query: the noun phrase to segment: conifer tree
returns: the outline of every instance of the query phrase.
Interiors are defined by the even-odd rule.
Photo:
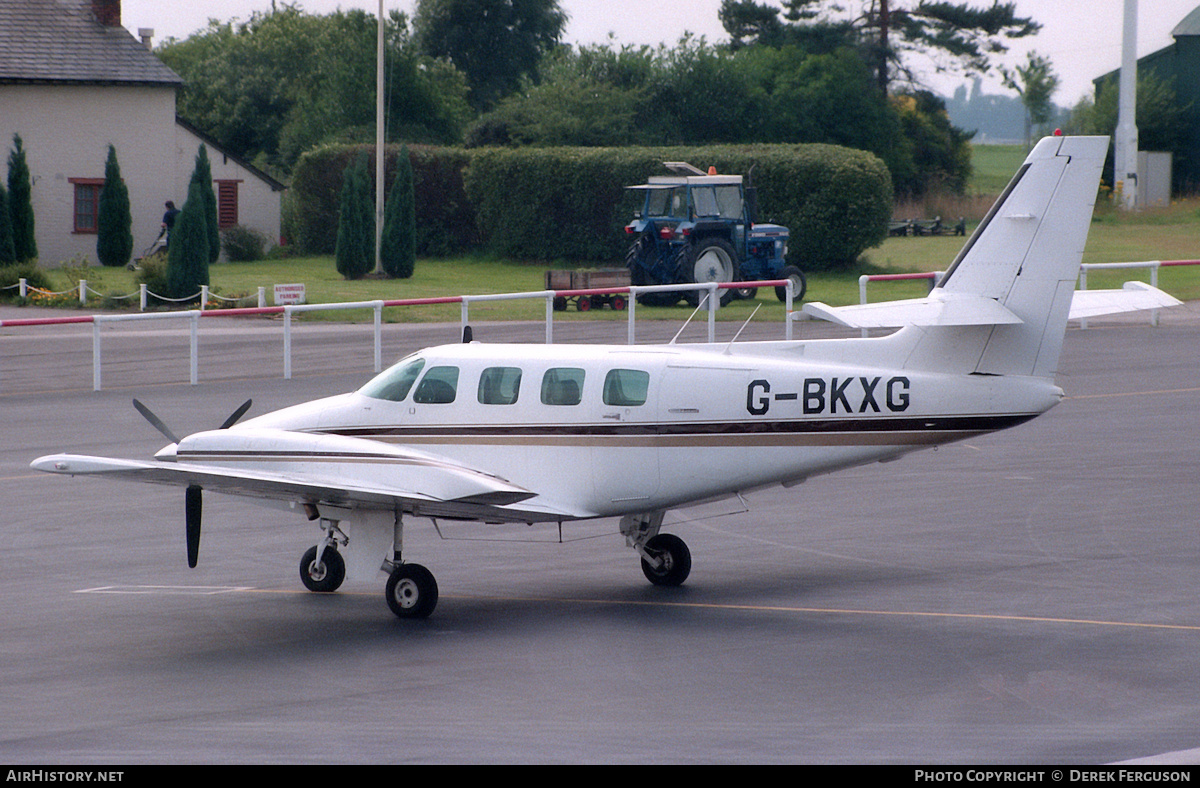
[[[36,260],[38,253],[35,236],[35,224],[32,203],[32,182],[20,134],[14,134],[14,147],[10,152],[8,160],[8,188],[14,250],[17,261],[24,262]]]
[[[194,297],[203,285],[208,285],[209,245],[205,206],[201,185],[194,180],[189,186],[188,198],[176,219],[168,251],[168,282],[171,297],[180,299]]]
[[[370,198],[370,180],[366,153],[360,155],[354,165],[346,169],[342,193],[335,254],[337,270],[347,279],[360,279],[372,270],[374,254],[374,215]]]
[[[212,187],[212,172],[205,145],[201,143],[196,157],[191,182],[200,186],[204,209],[204,214],[208,239],[208,263],[216,263],[220,253],[220,240],[216,196]]]
[[[7,189],[0,182],[0,266],[10,265],[16,262],[12,233],[12,224]]]
[[[97,256],[103,266],[125,266],[131,259],[133,249],[132,222],[128,190],[121,176],[115,148],[109,145],[105,171],[105,181],[99,196],[98,215]]]
[[[412,167],[407,146],[402,146],[397,159],[392,188],[389,193],[385,210],[383,232],[381,243],[381,260],[384,271],[390,277],[408,279],[413,275],[415,266],[415,202]]]

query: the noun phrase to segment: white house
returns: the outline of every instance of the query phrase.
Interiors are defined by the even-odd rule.
[[[159,233],[166,200],[182,208],[200,144],[205,146],[211,164],[221,227],[239,224],[258,230],[273,242],[279,242],[282,184],[229,154],[175,115],[175,96],[182,79],[154,56],[149,47],[150,30],[140,42],[122,26],[120,0],[0,0],[0,157],[5,175],[15,133],[21,136],[33,182],[32,190],[39,263],[54,267],[79,256],[96,263],[97,206],[109,144],[115,148],[131,201],[135,257],[152,244]]]

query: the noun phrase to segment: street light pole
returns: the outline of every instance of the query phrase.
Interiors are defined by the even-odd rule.
[[[1119,94],[1118,121],[1115,137],[1114,176],[1114,187],[1121,208],[1132,211],[1137,205],[1138,161],[1138,131],[1136,123],[1137,57],[1137,0],[1125,0],[1124,7],[1122,61],[1119,78]]]

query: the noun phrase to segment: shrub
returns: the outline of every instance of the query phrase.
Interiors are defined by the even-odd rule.
[[[201,285],[208,285],[209,245],[208,224],[205,216],[206,206],[201,184],[194,180],[189,184],[189,194],[172,231],[168,255],[168,295],[177,299],[191,298],[197,296]]]
[[[131,260],[133,248],[132,222],[128,190],[122,178],[114,146],[109,145],[105,169],[105,181],[99,197],[98,215],[97,256],[102,265],[111,267],[124,266]]]
[[[413,178],[407,147],[403,147],[398,158],[395,177],[386,204],[381,242],[381,261],[384,271],[390,276],[396,278],[412,278],[415,266],[415,212]]]
[[[170,284],[168,274],[168,263],[166,253],[159,252],[153,255],[143,258],[139,262],[139,266],[136,277],[139,284],[145,284],[149,293],[153,296],[169,297],[170,291]]]
[[[0,266],[0,298],[14,300],[19,298],[19,282],[22,278],[26,279],[27,285],[49,291],[52,283],[46,273],[33,262],[27,262]]]
[[[337,229],[335,256],[337,269],[346,279],[353,280],[361,278],[372,270],[374,257],[374,236],[375,222],[370,196],[370,181],[367,154],[362,151],[353,167],[345,170]]]
[[[35,260],[38,256],[35,233],[35,219],[32,207],[32,181],[21,137],[14,133],[13,142],[14,146],[8,157],[8,193],[12,224],[13,242],[16,259],[20,262]]]
[[[221,243],[227,259],[232,262],[242,262],[257,261],[263,259],[267,242],[266,236],[257,230],[240,225],[235,225],[220,231]]]

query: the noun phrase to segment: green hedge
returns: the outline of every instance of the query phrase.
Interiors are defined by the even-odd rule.
[[[416,199],[416,249],[419,256],[446,256],[477,248],[480,242],[474,211],[464,191],[462,177],[468,161],[468,152],[459,149],[409,145]],[[297,163],[289,195],[285,235],[303,251],[316,254],[332,254],[335,250],[343,172],[363,150],[368,154],[373,196],[375,166],[374,145],[334,145],[315,149],[304,154]],[[386,146],[385,151],[385,195],[391,188],[399,146]]]
[[[419,256],[438,256],[478,248],[516,259],[619,266],[629,243],[623,229],[641,202],[624,187],[644,182],[649,176],[669,174],[661,162],[679,160],[723,173],[751,175],[759,194],[759,217],[790,228],[789,262],[809,271],[851,265],[863,251],[883,241],[892,209],[892,186],[887,167],[871,153],[828,145],[766,145],[656,148],[540,148],[496,149],[412,148],[417,211]],[[315,150],[300,159],[292,189],[298,215],[296,239],[308,252],[332,252],[341,172],[363,146],[342,146]],[[385,179],[389,188],[395,151],[388,147]]]
[[[760,221],[782,224],[790,229],[789,262],[809,271],[851,265],[864,250],[882,242],[892,210],[892,185],[887,167],[871,153],[828,145],[764,145],[679,148],[618,148],[490,149],[476,152],[466,176],[467,193],[475,204],[485,243],[498,254],[524,259],[565,260],[610,264],[623,260],[628,241],[622,229],[641,202],[623,187],[644,182],[650,175],[667,175],[663,161],[687,161],[705,170],[712,166],[722,173],[748,175],[758,189]]]

